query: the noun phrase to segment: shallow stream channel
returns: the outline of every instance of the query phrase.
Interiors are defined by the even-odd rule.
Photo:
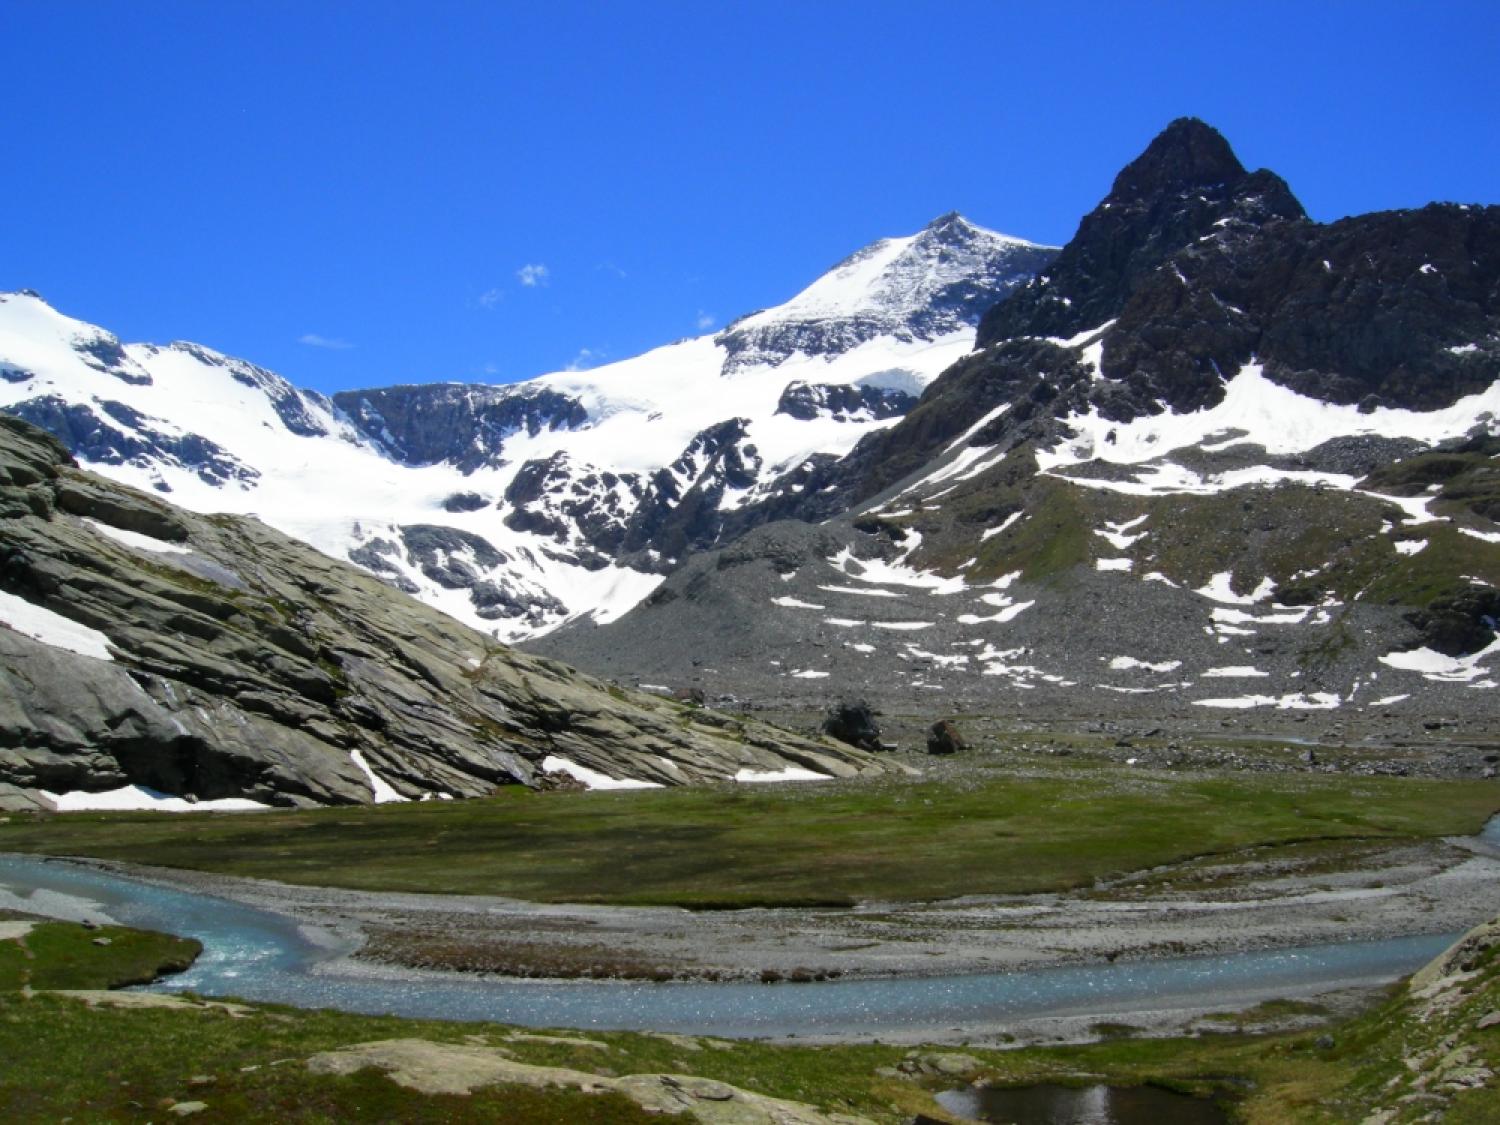
[[[799,983],[646,983],[611,981],[542,981],[401,972],[349,962],[342,951],[316,942],[289,918],[228,900],[151,883],[77,864],[25,856],[0,855],[0,906],[68,919],[109,921],[186,936],[202,941],[204,952],[192,968],[149,988],[369,1013],[553,1027],[648,1030],[733,1037],[841,1039],[983,1037],[1024,1019],[1126,1015],[1197,1007],[1246,1007],[1269,998],[1385,983],[1417,969],[1457,937],[1443,934],[1221,955],[1128,961],[991,974]]]

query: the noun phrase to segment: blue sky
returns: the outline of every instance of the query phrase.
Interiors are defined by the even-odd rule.
[[[908,233],[951,208],[984,225],[1040,241],[1064,242],[1120,169],[1174,116],[1194,114],[1221,128],[1248,166],[1278,170],[1317,219],[1439,200],[1497,202],[1500,4],[1482,3],[898,3],[803,0],[785,3],[458,3],[0,0],[0,69],[6,85],[0,189],[0,289],[35,288],[62,310],[136,340],[193,339],[255,361],[319,390],[446,379],[501,381],[628,356],[786,298],[846,254],[879,236]]]

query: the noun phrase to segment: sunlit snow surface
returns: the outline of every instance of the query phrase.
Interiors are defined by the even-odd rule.
[[[550,755],[543,759],[542,768],[550,772],[562,772],[576,779],[592,790],[613,790],[663,788],[662,784],[643,780],[614,778],[556,755]]]
[[[487,540],[509,560],[489,577],[523,597],[556,597],[567,609],[542,611],[533,620],[480,618],[465,589],[446,589],[398,550],[387,557],[426,602],[502,640],[525,639],[585,614],[604,624],[630,610],[656,588],[662,576],[615,565],[591,569],[574,560],[583,543],[576,535],[565,543],[505,526],[507,507],[490,503],[472,512],[447,512],[441,501],[460,490],[499,499],[526,461],[565,452],[578,479],[594,470],[648,474],[672,465],[701,431],[733,417],[748,420],[743,447],[753,446],[762,463],[757,486],[725,495],[726,508],[753,501],[763,486],[816,453],[843,455],[866,433],[895,424],[896,419],[796,418],[775,411],[789,382],[901,387],[915,394],[973,346],[971,328],[927,340],[879,336],[831,358],[795,354],[774,365],[754,365],[722,375],[727,352],[711,335],[680,342],[595,370],[545,375],[516,388],[544,388],[578,398],[589,415],[581,429],[522,429],[505,440],[503,464],[464,474],[449,464],[404,467],[365,437],[325,398],[298,392],[274,374],[194,345],[120,345],[103,330],[61,314],[33,295],[0,294],[0,363],[31,378],[0,382],[0,406],[48,396],[92,407],[110,426],[146,442],[198,434],[220,447],[228,479],[206,480],[192,467],[155,454],[91,468],[195,511],[251,514],[335,557],[377,539],[399,544],[399,526],[430,522],[474,533]],[[831,288],[815,286],[793,302],[796,315],[817,307],[843,307],[837,294]],[[98,525],[96,530],[134,549],[168,552],[184,548]],[[302,413],[312,437],[289,430],[271,400],[279,394]],[[113,371],[81,349],[91,347],[124,356]],[[697,480],[678,476],[677,487],[684,492]],[[761,318],[788,315],[774,308]]]
[[[769,783],[803,781],[819,781],[828,780],[828,776],[802,767],[790,766],[774,771],[743,768],[734,775],[734,781],[744,783]]]
[[[108,648],[109,640],[105,634],[6,592],[0,590],[0,624],[42,643],[83,656],[109,661],[114,659]]]
[[[371,786],[375,804],[401,802],[409,800],[398,792],[387,782],[378,776],[368,763],[360,749],[350,750],[351,759],[365,776]]]
[[[265,804],[246,798],[224,798],[194,801],[168,795],[144,786],[134,785],[107,791],[73,791],[61,793],[40,790],[41,795],[53,804],[57,811],[148,811],[171,812],[229,811],[248,811],[269,808]]]

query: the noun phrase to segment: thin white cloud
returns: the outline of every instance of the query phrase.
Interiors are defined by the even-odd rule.
[[[298,342],[306,346],[330,350],[348,350],[356,347],[353,343],[339,338],[327,337],[314,333],[308,333],[298,337]]]
[[[598,264],[595,268],[597,270],[610,273],[620,279],[627,279],[629,275],[624,269],[620,267],[612,261],[605,261]]]
[[[493,309],[504,300],[504,291],[496,286],[488,290],[478,296],[477,302],[480,307],[487,309]]]
[[[696,326],[701,331],[705,331],[714,327],[717,319],[715,315],[699,309],[696,320]]]
[[[523,287],[533,288],[546,286],[549,282],[550,272],[546,265],[539,263],[529,263],[522,266],[516,273],[517,278]]]
[[[607,357],[603,351],[586,348],[581,348],[575,357],[566,365],[565,370],[570,371],[580,371],[589,369],[604,361]]]

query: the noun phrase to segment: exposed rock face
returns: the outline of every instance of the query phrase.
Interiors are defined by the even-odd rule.
[[[945,370],[897,424],[868,435],[842,460],[809,458],[723,522],[720,553],[689,560],[631,614],[603,628],[568,627],[537,646],[586,667],[681,682],[698,674],[672,653],[671,636],[699,636],[694,662],[734,675],[743,694],[804,701],[853,692],[894,708],[939,690],[982,709],[1107,714],[1202,708],[1185,714],[1411,709],[1493,717],[1497,682],[1487,666],[1500,617],[1500,471],[1495,468],[1500,359],[1500,208],[1444,205],[1315,224],[1273,173],[1246,171],[1216,131],[1190,118],[1174,123],[1131,164],[1053,263],[983,318],[977,351]],[[774,519],[811,522],[799,565],[783,569],[776,555],[796,534]],[[712,624],[718,614],[744,616],[735,628]]]
[[[195,472],[202,481],[218,487],[232,482],[254,482],[261,473],[233,457],[212,441],[195,433],[177,434],[123,403],[105,400],[93,407],[67,401],[56,395],[44,395],[15,404],[7,411],[62,438],[71,450],[95,463],[114,465],[131,463],[146,466],[164,462]]]
[[[775,411],[801,420],[811,420],[820,416],[832,418],[837,421],[876,420],[902,416],[910,410],[917,400],[915,396],[901,389],[870,386],[811,384],[793,381],[784,389]]]
[[[59,443],[22,422],[0,417],[0,589],[65,630],[79,628],[108,648],[88,656],[44,630],[46,641],[0,625],[0,782],[28,790],[101,790],[132,784],[199,798],[246,796],[272,804],[371,801],[371,784],[352,751],[403,796],[484,794],[496,785],[531,782],[550,754],[604,773],[670,784],[727,777],[741,768],[780,769],[790,762],[836,776],[868,767],[857,752],[708,712],[689,712],[663,700],[619,692],[554,662],[515,654],[347,564],[336,562],[248,518],[196,516],[74,468]],[[431,565],[457,574],[471,541],[450,541],[451,529],[415,529],[411,535],[431,549]]]
[[[1270,380],[1314,399],[1363,408],[1439,409],[1500,379],[1500,208],[1445,205],[1355,217],[1325,226],[1309,221],[1283,181],[1268,171],[1245,172],[1220,134],[1201,122],[1185,118],[1172,124],[1130,165],[1047,270],[994,307],[980,324],[977,352],[938,377],[899,425],[866,438],[849,457],[800,491],[800,518],[819,519],[875,494],[935,457],[951,441],[1001,404],[1010,404],[1003,418],[966,439],[969,445],[1053,443],[1064,433],[1057,420],[1092,410],[1113,422],[1211,407],[1223,401],[1225,380],[1254,360]]]
[[[416,466],[449,461],[465,472],[501,463],[506,440],[516,434],[576,428],[587,422],[587,412],[578,400],[547,389],[525,385],[505,387],[452,383],[411,385],[339,392],[332,400],[400,462]]]
[[[814,1106],[751,1092],[716,1080],[685,1074],[637,1074],[615,1077],[574,1069],[519,1063],[503,1049],[472,1044],[448,1044],[416,1039],[398,1039],[362,1043],[313,1055],[307,1061],[308,1070],[316,1074],[350,1075],[367,1068],[378,1068],[398,1084],[427,1094],[462,1095],[483,1087],[502,1084],[573,1089],[596,1093],[613,1092],[630,1099],[649,1113],[688,1117],[705,1125],[873,1125],[867,1118],[850,1114],[824,1113]],[[589,1040],[574,1040],[570,1042],[604,1046]]]

